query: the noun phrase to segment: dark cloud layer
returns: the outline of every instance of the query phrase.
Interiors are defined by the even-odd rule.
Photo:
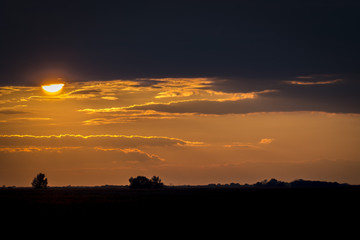
[[[196,111],[201,106],[201,112],[228,112],[227,107],[235,107],[230,112],[312,110],[339,112],[358,112],[360,83],[358,66],[360,62],[360,33],[356,30],[360,22],[360,2],[351,0],[305,1],[203,1],[102,1],[98,0],[76,1],[43,0],[37,1],[16,1],[6,0],[1,2],[0,15],[1,30],[0,47],[0,80],[2,85],[37,84],[47,78],[62,78],[66,81],[76,81],[176,77],[210,77],[215,79],[214,89],[226,92],[246,92],[273,89],[279,91],[274,98],[259,98],[258,101],[181,103],[171,104],[172,110],[176,104],[177,111]],[[331,81],[340,78],[344,81],[326,85],[290,85],[286,81]],[[139,80],[139,86],[152,86],[154,82]],[[94,90],[85,90],[71,94],[92,94]],[[171,107],[159,105],[153,107],[159,110]],[[264,106],[256,106],[261,101],[265,102]],[[223,109],[214,110],[221,105]]]
[[[341,86],[324,86],[320,89],[313,86],[300,86],[300,90],[294,87],[286,89],[281,89],[277,91],[268,93],[264,93],[253,99],[244,99],[236,101],[224,101],[198,100],[182,102],[163,103],[157,103],[130,107],[129,109],[144,110],[153,110],[161,112],[180,113],[220,114],[242,114],[260,112],[279,112],[302,111],[315,111],[335,113],[360,113],[360,111],[358,107],[360,102],[358,95],[346,95],[346,92],[343,92]]]
[[[220,91],[229,92],[233,92],[262,91],[266,89],[272,89],[277,91],[263,94],[258,99],[245,101],[221,103],[213,103],[216,105],[220,105],[224,106],[223,112],[242,113],[262,111],[318,111],[344,113],[359,113],[360,97],[360,75],[356,74],[310,74],[308,75],[296,76],[288,78],[284,80],[278,79],[247,79],[243,80],[230,78],[225,80],[218,80],[214,82],[214,88]],[[234,110],[229,110],[232,105]],[[227,105],[229,111],[225,110]]]
[[[3,84],[22,84],[36,83],[47,77],[61,77],[68,81],[91,80],[102,80],[145,77],[216,77],[237,79],[240,85],[244,82],[250,85],[255,78],[255,84],[267,85],[269,79],[285,80],[290,77],[306,74],[325,73],[358,73],[360,33],[356,30],[360,21],[359,2],[350,0],[312,1],[213,1],[105,1],[96,0],[64,1],[57,0],[20,1],[5,0],[1,2],[0,19],[2,36],[0,40],[0,78]]]

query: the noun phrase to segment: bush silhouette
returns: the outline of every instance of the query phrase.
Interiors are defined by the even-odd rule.
[[[37,189],[45,189],[47,188],[47,184],[48,184],[47,178],[45,178],[45,174],[41,173],[40,173],[33,179],[32,184],[32,186]]]
[[[129,187],[132,188],[159,188],[163,187],[163,183],[162,183],[160,178],[155,176],[154,176],[150,179],[144,176],[139,176],[135,178],[131,177],[129,180],[130,183]]]
[[[163,187],[163,183],[162,183],[160,178],[155,176],[153,176],[151,180],[150,179],[153,188],[159,188]]]

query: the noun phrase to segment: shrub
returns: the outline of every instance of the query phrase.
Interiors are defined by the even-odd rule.
[[[162,183],[160,178],[155,176],[154,176],[150,179],[144,176],[139,176],[135,178],[131,177],[129,180],[130,183],[129,187],[132,188],[159,188],[163,187],[163,183]]]
[[[47,184],[48,184],[47,178],[45,178],[45,174],[41,173],[40,173],[33,179],[32,184],[32,186],[37,189],[45,189],[47,188]]]

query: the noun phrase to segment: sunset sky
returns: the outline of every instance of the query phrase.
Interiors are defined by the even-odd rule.
[[[360,43],[360,4],[356,1],[128,1],[5,1],[0,4],[0,83],[0,185],[29,186],[34,176],[40,172],[45,173],[50,186],[62,186],[125,185],[131,176],[159,176],[166,185],[225,183],[251,183],[270,178],[286,181],[301,179],[332,181],[360,184]],[[41,86],[59,83],[59,91],[52,93],[45,90]]]

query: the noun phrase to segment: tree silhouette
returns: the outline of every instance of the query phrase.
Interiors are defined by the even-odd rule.
[[[129,187],[132,188],[159,188],[163,187],[163,183],[162,183],[160,178],[155,176],[152,177],[151,180],[144,176],[139,176],[135,178],[131,177],[129,180],[130,184]]]
[[[45,174],[41,173],[40,173],[33,179],[32,184],[32,186],[37,189],[45,189],[47,188],[47,184],[48,184],[47,178],[45,178]]]
[[[153,176],[151,180],[152,186],[154,188],[159,188],[163,187],[163,182],[162,184],[161,179],[157,176]]]

